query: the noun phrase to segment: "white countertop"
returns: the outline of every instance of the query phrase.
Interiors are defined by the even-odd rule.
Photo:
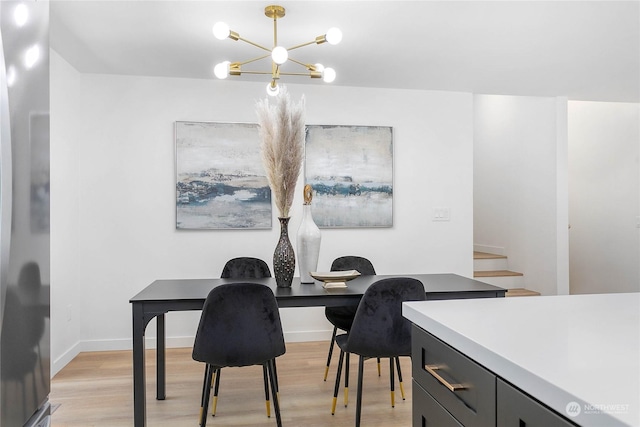
[[[604,427],[623,426],[640,427],[640,293],[586,295],[518,297],[415,302],[403,303],[403,313],[405,317],[493,372],[579,425]],[[566,410],[572,404],[574,409],[579,404],[580,414]]]

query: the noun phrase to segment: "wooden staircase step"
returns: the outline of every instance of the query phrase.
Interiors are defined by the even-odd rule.
[[[515,272],[507,270],[492,270],[488,271],[474,271],[474,277],[506,277],[519,276],[523,276],[523,274],[518,272]]]
[[[538,296],[542,295],[538,292],[522,288],[515,288],[511,289],[508,289],[505,295],[507,297],[511,297],[530,296]]]
[[[507,257],[508,256],[477,251],[474,251],[474,259],[506,259]]]

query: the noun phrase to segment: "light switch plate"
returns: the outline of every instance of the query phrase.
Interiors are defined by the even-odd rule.
[[[450,208],[446,207],[436,207],[434,208],[433,209],[432,220],[435,221],[450,221]]]

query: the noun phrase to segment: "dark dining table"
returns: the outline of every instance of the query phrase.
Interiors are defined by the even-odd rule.
[[[391,277],[410,277],[420,280],[424,285],[427,300],[505,297],[506,290],[486,283],[454,274],[405,274],[393,275],[360,276],[348,282],[346,288],[325,289],[322,282],[315,282],[311,284],[301,284],[299,278],[294,278],[291,287],[285,288],[276,287],[275,278],[257,279],[174,279],[156,280],[129,300],[132,306],[133,340],[133,371],[134,427],[146,427],[145,331],[148,324],[155,317],[157,338],[156,359],[156,399],[164,400],[166,396],[165,381],[165,314],[171,311],[201,310],[208,294],[214,287],[229,283],[250,282],[265,284],[273,290],[279,307],[300,307],[357,305],[367,288],[376,281]]]

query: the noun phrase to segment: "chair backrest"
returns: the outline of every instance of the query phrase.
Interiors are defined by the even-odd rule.
[[[192,356],[194,360],[220,367],[229,366],[245,366],[261,364],[285,353],[285,343],[277,303],[272,290],[265,285],[252,283],[237,283],[217,286],[208,295],[204,304],[193,347]]]
[[[411,352],[411,331],[410,322],[402,316],[402,302],[409,301],[420,301],[425,299],[425,290],[421,281],[411,278],[396,277],[378,280],[369,287],[363,296],[358,306],[353,323],[348,335],[347,347],[348,351],[367,357],[379,357],[408,356]]]
[[[343,256],[335,259],[331,266],[331,271],[342,271],[355,270],[359,271],[363,275],[376,275],[376,273],[372,263],[366,258],[358,256]]]
[[[224,267],[221,274],[221,278],[245,279],[260,278],[265,278],[272,277],[270,270],[266,262],[258,258],[248,257],[239,257],[228,260]]]

